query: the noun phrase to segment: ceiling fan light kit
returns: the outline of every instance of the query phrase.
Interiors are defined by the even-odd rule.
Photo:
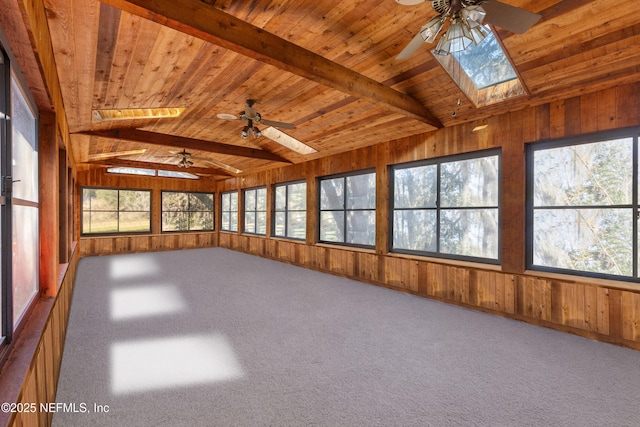
[[[433,52],[440,55],[446,55],[464,50],[473,45],[479,45],[490,33],[490,28],[485,24],[492,24],[516,33],[523,33],[540,19],[540,15],[493,0],[431,0],[431,6],[439,15],[433,18],[421,27],[420,31],[400,53],[395,59],[405,59],[409,57],[424,43],[434,43],[444,27],[448,24],[448,28],[440,38],[436,47]],[[425,1],[401,0],[395,0],[401,5],[415,5]]]
[[[263,119],[260,113],[253,108],[256,101],[252,99],[248,99],[246,102],[246,106],[244,111],[239,113],[239,118],[232,114],[222,113],[217,114],[217,118],[225,120],[241,120],[246,121],[249,123],[243,127],[241,131],[241,137],[245,139],[252,134],[255,138],[259,138],[262,134],[261,130],[253,123],[260,123],[268,126],[285,128],[286,129],[295,129],[294,125],[290,123],[272,121]]]

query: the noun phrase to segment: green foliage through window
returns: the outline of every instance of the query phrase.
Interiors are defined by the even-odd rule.
[[[82,188],[82,234],[125,233],[151,232],[150,214],[151,208],[151,192],[147,190],[127,190],[96,188]]]
[[[214,229],[214,197],[213,193],[188,192],[176,192],[162,191],[162,231],[205,231]]]

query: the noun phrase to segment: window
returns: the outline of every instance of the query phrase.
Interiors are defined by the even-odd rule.
[[[500,175],[500,153],[493,149],[489,152],[475,153],[392,167],[392,180],[392,250],[396,252],[422,254],[432,256],[496,263],[499,259]]]
[[[39,289],[39,198],[38,167],[38,126],[36,109],[16,70],[10,70],[10,109],[10,147],[3,147],[3,160],[10,160],[3,169],[3,174],[13,181],[11,199],[2,203],[9,208],[1,214],[10,216],[10,239],[3,237],[4,249],[11,253],[11,284],[7,283],[2,286],[12,286],[11,294],[5,294],[6,302],[12,304],[11,308],[6,307],[6,314],[12,313],[11,319],[7,319],[7,323],[13,323],[14,329],[26,314]],[[8,77],[5,73],[4,78]]]
[[[639,186],[638,161],[638,135],[640,131],[636,129],[611,132],[537,144],[528,145],[528,175],[527,260],[528,267],[532,269],[560,272],[579,272],[584,275],[599,277],[615,277],[627,280],[637,280],[639,276],[638,267],[639,222],[638,190]]]
[[[232,192],[228,192],[222,193],[221,200],[221,230],[226,231],[238,231],[238,194],[236,190]]]
[[[267,210],[266,195],[266,187],[259,188],[244,190],[244,232],[247,233],[262,235],[266,235]]]
[[[273,219],[273,235],[277,237],[282,237],[305,240],[306,236],[306,193],[307,187],[306,182],[297,182],[293,183],[279,184],[275,186],[274,214]]]
[[[201,231],[214,229],[214,197],[213,193],[188,192],[178,192],[162,191],[162,231]]]
[[[151,190],[129,190],[94,188],[82,188],[82,234],[127,233],[151,232],[150,214],[151,208]]]
[[[376,176],[374,172],[364,172],[356,174],[320,178],[320,242],[340,243],[368,247],[375,247],[375,237],[376,215],[375,207],[376,201]]]
[[[159,170],[131,167],[111,167],[106,169],[108,173],[117,174],[142,175],[143,176],[154,176],[172,178],[199,179],[198,175],[191,174],[187,172]]]

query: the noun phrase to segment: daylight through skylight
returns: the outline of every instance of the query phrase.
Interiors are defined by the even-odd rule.
[[[482,42],[477,45],[473,44],[465,50],[454,52],[452,54],[460,64],[462,68],[473,82],[477,89],[482,89],[518,78],[516,73],[491,30],[487,27],[489,34]]]

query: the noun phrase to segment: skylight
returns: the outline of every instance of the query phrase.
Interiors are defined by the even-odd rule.
[[[473,82],[477,89],[482,89],[512,80],[518,78],[516,73],[497,40],[490,30],[489,35],[478,45],[473,44],[466,49],[452,53],[465,72]]]
[[[527,91],[498,39],[491,30],[488,35],[477,45],[472,44],[464,50],[441,56],[433,51],[434,56],[475,106],[479,107],[503,101],[512,98],[526,95]]]

